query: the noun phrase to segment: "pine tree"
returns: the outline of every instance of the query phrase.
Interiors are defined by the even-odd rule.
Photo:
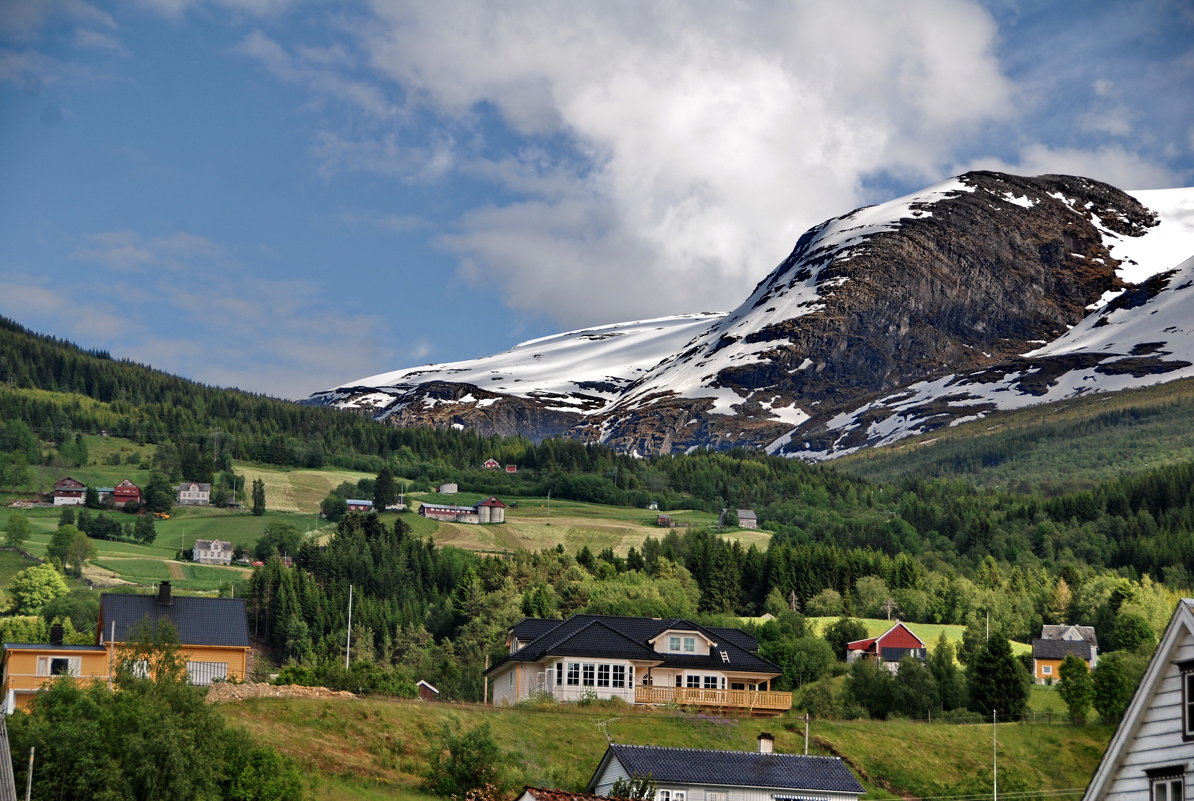
[[[400,491],[394,472],[388,464],[381,469],[377,476],[374,489],[373,502],[374,510],[378,512],[384,511],[389,506],[397,503]]]

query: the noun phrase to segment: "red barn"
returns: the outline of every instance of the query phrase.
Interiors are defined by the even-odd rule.
[[[116,507],[123,507],[130,502],[140,504],[142,499],[139,487],[129,480],[125,479],[113,488],[113,505]]]
[[[516,465],[510,464],[505,465],[505,472],[510,473],[516,473],[518,469]]]
[[[903,623],[898,621],[888,631],[877,637],[858,640],[847,643],[846,650],[847,662],[852,663],[860,659],[872,659],[879,660],[881,664],[893,673],[897,672],[900,659],[910,656],[924,661],[927,655],[925,643],[908,629]]]
[[[490,458],[485,461],[482,465],[482,469],[497,469],[501,468],[501,464],[494,459]]]
[[[54,506],[84,505],[86,485],[70,477],[65,477],[55,482],[54,486],[53,501]]]

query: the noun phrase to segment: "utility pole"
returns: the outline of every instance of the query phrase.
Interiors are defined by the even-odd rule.
[[[29,755],[27,778],[26,786],[25,801],[30,801],[31,795],[31,789],[33,776],[35,747],[31,747]]]
[[[805,727],[804,736],[804,749],[803,753],[806,757],[808,755],[809,741],[809,729],[810,715],[806,712],[804,716]]]
[[[997,737],[997,723],[996,710],[992,710],[993,727],[992,731],[993,749],[993,801],[997,801]]]

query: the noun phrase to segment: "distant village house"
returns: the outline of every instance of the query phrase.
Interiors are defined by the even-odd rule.
[[[196,539],[192,551],[192,561],[204,564],[231,565],[235,546],[230,542],[218,540]]]
[[[755,512],[749,509],[737,509],[736,514],[739,527],[747,529],[758,529],[758,521]]]
[[[140,504],[142,499],[140,488],[131,481],[127,479],[121,482],[114,487],[112,493],[113,506],[120,508],[130,503]]]
[[[70,477],[66,477],[54,482],[53,505],[58,506],[67,506],[84,505],[86,486],[80,482]]]
[[[1072,654],[1084,661],[1089,669],[1093,669],[1097,664],[1098,644],[1094,628],[1087,626],[1057,625],[1044,625],[1042,629],[1041,637],[1031,640],[1033,664],[1033,679],[1036,684],[1048,684],[1058,680],[1060,665],[1067,655]]]
[[[860,659],[874,660],[893,673],[897,673],[900,660],[907,656],[924,661],[927,655],[926,644],[901,622],[898,622],[880,636],[849,642],[846,647],[847,662],[852,664]]]
[[[177,486],[177,503],[180,505],[210,505],[211,483],[185,482]]]
[[[365,512],[373,510],[373,503],[371,500],[359,499],[347,499],[345,502],[348,511],[363,511]]]
[[[490,458],[485,461],[482,465],[482,469],[501,469],[501,464],[494,459]]]

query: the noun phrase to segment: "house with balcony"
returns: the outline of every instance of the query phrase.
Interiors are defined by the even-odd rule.
[[[144,623],[169,622],[177,632],[180,651],[190,684],[204,686],[221,680],[244,680],[248,674],[250,645],[244,599],[173,596],[169,582],[162,582],[156,595],[102,594],[95,645],[63,645],[61,630],[52,633],[50,644],[4,643],[0,683],[3,693],[3,712],[8,713],[25,708],[46,683],[63,674],[81,681],[110,681],[124,649],[136,640]]]
[[[545,694],[562,701],[575,701],[587,698],[619,698],[631,704],[648,705],[673,704],[774,715],[791,708],[791,693],[772,691],[771,682],[783,672],[778,666],[758,656],[758,641],[740,629],[705,627],[683,619],[636,618],[596,615],[577,615],[565,620],[524,619],[510,630],[507,639],[508,655],[485,672],[494,704],[512,704],[531,695]]]

